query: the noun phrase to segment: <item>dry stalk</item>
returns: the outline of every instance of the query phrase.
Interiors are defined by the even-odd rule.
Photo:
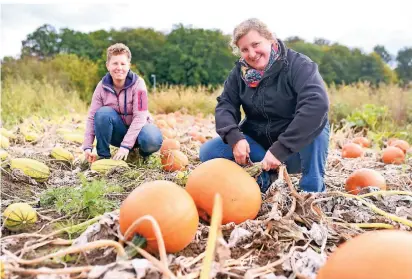
[[[58,275],[78,273],[88,272],[92,270],[93,266],[81,266],[79,267],[70,267],[54,269],[46,269],[42,268],[40,269],[28,269],[16,267],[7,267],[7,270],[11,272],[30,275],[52,274],[54,274]],[[81,278],[87,278],[87,276],[83,277]],[[76,278],[80,278],[82,277],[78,277]]]
[[[371,196],[380,195],[384,195],[382,196],[389,195],[407,195],[412,196],[412,192],[406,191],[398,191],[392,190],[394,191],[381,191],[371,192],[366,194],[360,195],[358,195],[358,197],[363,198]]]
[[[296,190],[293,185],[289,175],[288,173],[285,165],[281,165],[279,168],[279,173],[283,173],[283,177],[289,188],[291,192],[291,195],[297,199],[297,200],[301,201],[305,200],[304,199]]]
[[[222,209],[223,205],[221,196],[217,193],[214,199],[214,204],[212,212],[211,222],[207,244],[205,253],[205,257],[203,261],[202,268],[200,275],[200,279],[209,279],[211,270],[212,264],[216,250],[217,240],[222,234],[220,229],[222,221],[222,213],[223,215]]]
[[[76,225],[63,228],[53,232],[47,235],[33,234],[29,234],[25,236],[30,237],[40,237],[40,239],[33,241],[28,241],[25,245],[26,247],[22,249],[31,250],[33,250],[37,248],[32,248],[38,244],[34,244],[33,246],[28,246],[29,244],[36,243],[43,241],[47,239],[56,235],[58,235],[63,232],[67,231],[70,229],[75,230],[80,227],[90,225],[100,220],[103,216],[104,215],[100,215],[95,217],[94,218],[81,223]]]
[[[149,215],[145,215],[134,221],[129,227],[126,231],[123,238],[124,239],[128,239],[129,235],[131,235],[138,224],[145,220],[151,222],[153,230],[155,234],[158,246],[161,261],[166,270],[170,270],[168,268],[168,263],[166,251],[163,237],[158,223],[153,216]],[[138,252],[144,251],[143,249],[138,249],[137,248]],[[149,253],[145,253],[143,254],[149,255]],[[120,240],[121,244],[123,240]],[[133,245],[135,249],[137,247]]]
[[[305,250],[309,245],[312,240],[311,239],[303,246],[296,246],[292,247],[287,255],[272,263],[268,264],[265,266],[252,269],[248,270],[245,275],[245,278],[250,279],[252,279],[266,274],[272,271],[273,268],[281,264],[292,256],[295,251],[300,250]]]
[[[342,226],[346,226],[360,228],[376,228],[389,229],[393,229],[396,228],[392,225],[384,223],[345,223],[337,222],[333,222],[330,224]]]
[[[167,265],[165,266],[163,262],[160,261],[153,256],[151,254],[139,247],[134,245],[132,242],[126,242],[127,244],[132,246],[135,249],[144,257],[148,260],[155,266],[164,274],[165,278],[170,278],[175,279],[176,277],[169,269]]]
[[[337,194],[348,198],[352,198],[356,199],[362,203],[364,205],[368,207],[376,213],[381,215],[393,221],[412,227],[412,221],[402,218],[390,213],[388,213],[380,209],[373,204],[367,202],[362,198],[358,196],[341,192],[334,192],[334,194]]]
[[[29,248],[25,246],[20,250],[14,253],[17,255],[21,254],[20,255],[19,257],[22,258],[26,252],[37,249],[38,248],[48,244],[57,245],[71,245],[73,242],[73,240],[56,239],[57,240],[47,240],[43,242],[37,243],[39,244],[34,245]]]
[[[69,254],[77,253],[86,251],[91,250],[105,246],[110,246],[114,247],[117,251],[119,256],[125,259],[128,257],[124,249],[118,242],[110,240],[98,240],[93,242],[88,243],[82,246],[75,247],[71,247],[64,250],[60,251],[41,257],[29,260],[22,259],[18,257],[11,253],[9,254],[13,259],[16,263],[27,265],[31,265],[40,263],[45,260],[55,257],[60,257]]]

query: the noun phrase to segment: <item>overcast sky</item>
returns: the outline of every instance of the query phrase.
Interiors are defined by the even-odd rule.
[[[88,0],[80,1],[76,0],[66,1],[57,0],[52,4],[31,4],[35,1],[23,3],[19,1],[8,2],[1,0],[1,28],[0,57],[20,55],[21,41],[37,28],[46,23],[53,25],[57,30],[66,27],[77,31],[88,32],[100,29],[120,28],[151,27],[160,31],[169,31],[174,24],[181,23],[195,27],[219,29],[225,33],[230,34],[237,23],[249,17],[257,17],[265,21],[279,38],[285,38],[291,36],[299,36],[313,43],[313,38],[320,37],[352,47],[359,47],[366,52],[372,51],[373,47],[378,44],[384,45],[392,54],[396,54],[399,49],[408,46],[412,47],[412,0],[371,1],[351,0],[340,1],[326,0],[249,0],[245,1],[207,0],[202,1],[190,0],[137,0],[124,3],[112,4],[104,0]]]

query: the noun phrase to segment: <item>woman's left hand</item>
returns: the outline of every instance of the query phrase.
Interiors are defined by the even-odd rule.
[[[268,171],[271,169],[275,169],[281,165],[281,162],[268,150],[265,155],[265,156],[261,162],[262,164],[262,169],[266,171]]]
[[[127,148],[121,147],[120,147],[117,152],[113,157],[114,160],[124,160],[122,159],[126,160],[129,153],[129,150]]]

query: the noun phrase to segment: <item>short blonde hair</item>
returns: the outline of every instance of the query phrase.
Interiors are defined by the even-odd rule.
[[[126,54],[130,63],[131,59],[131,54],[130,50],[125,44],[121,43],[117,43],[112,45],[107,49],[107,62],[109,62],[112,56],[118,56],[116,55]]]
[[[276,41],[276,36],[271,32],[266,24],[260,20],[256,18],[251,18],[242,22],[236,26],[233,32],[231,43],[231,45],[235,54],[239,54],[238,46],[237,45],[239,40],[250,31],[253,30],[257,31],[260,35],[268,40],[272,40]]]

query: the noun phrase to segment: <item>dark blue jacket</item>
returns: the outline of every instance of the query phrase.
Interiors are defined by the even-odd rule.
[[[232,146],[247,134],[272,153],[279,161],[284,162],[290,154],[297,152],[315,139],[328,123],[329,102],[324,82],[318,70],[318,66],[306,56],[288,48],[279,40],[281,56],[264,75],[257,88],[249,88],[240,76],[240,62],[236,63],[224,84],[224,89],[221,95],[217,98],[218,102],[215,112],[216,130],[224,142]],[[240,105],[245,113],[245,118],[241,121]]]

